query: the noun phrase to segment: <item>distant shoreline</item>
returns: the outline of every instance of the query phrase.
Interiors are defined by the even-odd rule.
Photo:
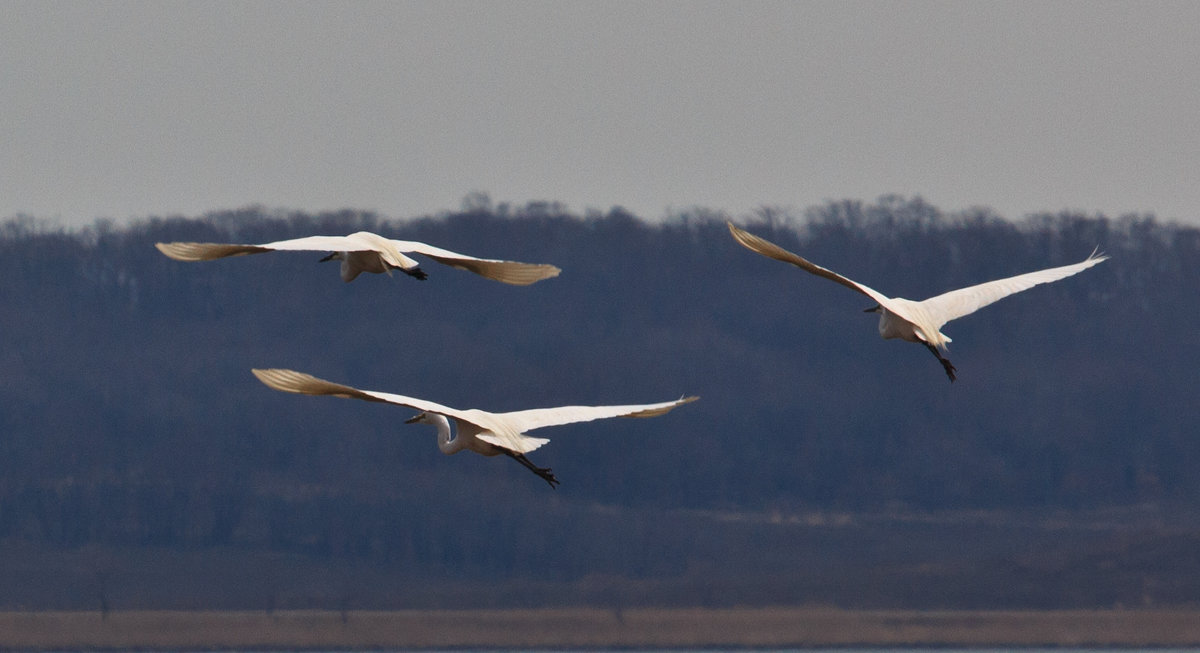
[[[721,647],[962,646],[1147,647],[1200,645],[1200,609],[1005,611],[973,611],[847,610],[807,607],[712,609],[690,608],[643,608],[622,610],[589,608],[499,610],[301,611],[115,611],[105,615],[96,611],[0,612],[0,650],[64,650],[145,649],[168,650],[238,649],[265,650],[463,648],[479,647],[538,649]]]

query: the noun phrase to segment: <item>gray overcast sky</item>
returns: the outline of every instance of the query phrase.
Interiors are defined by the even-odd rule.
[[[741,215],[765,204],[801,208],[832,199],[873,199],[882,194],[918,195],[947,211],[985,205],[1014,220],[1034,211],[1151,212],[1164,220],[1200,221],[1200,2],[1037,2],[0,2],[0,220],[21,213],[78,225],[96,218],[200,213],[252,204],[311,211],[350,207],[404,218],[457,208],[465,193],[484,190],[496,201],[558,200],[576,211],[620,205],[646,218],[660,218],[671,208],[701,206]]]

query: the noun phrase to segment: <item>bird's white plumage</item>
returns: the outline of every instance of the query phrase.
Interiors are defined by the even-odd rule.
[[[828,279],[868,296],[881,304],[890,301],[888,297],[863,284],[856,282],[837,273],[815,264],[760,237],[740,229],[731,223],[727,223],[734,238],[741,244],[752,251],[768,257],[795,265],[811,273]]]
[[[891,298],[865,285],[813,263],[766,240],[728,223],[728,227],[735,240],[747,248],[764,256],[792,264],[812,274],[826,278],[866,295],[879,304],[880,310],[879,332],[884,339],[897,338],[921,343],[944,350],[951,339],[939,330],[948,322],[969,314],[998,300],[1037,285],[1063,279],[1089,268],[1107,259],[1096,251],[1079,263],[1036,271],[947,292],[922,301],[915,301],[897,297]],[[942,363],[953,382],[954,378],[954,367],[935,350],[931,349]]]
[[[550,408],[532,409],[497,414],[518,431],[523,432],[545,427],[577,423],[616,417],[651,417],[665,414],[675,407],[698,399],[694,397],[683,397],[678,400],[650,404],[598,406],[566,406]]]
[[[931,314],[941,321],[937,326],[974,312],[992,303],[1009,295],[1029,289],[1037,285],[1060,280],[1078,273],[1109,258],[1094,251],[1088,258],[1078,263],[1036,271],[955,290],[924,300],[922,304],[927,307]]]
[[[1085,260],[1074,264],[1036,271],[947,292],[922,301],[914,301],[901,298],[891,298],[867,286],[817,265],[772,243],[728,223],[728,227],[736,240],[749,249],[765,256],[793,264],[811,273],[837,282],[870,297],[887,310],[918,327],[927,342],[942,347],[951,340],[939,332],[940,328],[948,322],[976,311],[998,300],[1037,285],[1063,279],[1104,261],[1109,257],[1094,252]]]
[[[348,261],[343,257],[343,278],[350,280],[362,271],[381,272],[390,269],[415,270],[419,263],[404,254],[409,253],[422,254],[442,264],[469,271],[489,279],[515,285],[526,285],[559,275],[560,269],[550,264],[534,264],[495,259],[478,258],[416,241],[393,240],[371,232],[362,231],[344,236],[311,236],[259,244],[236,244],[185,242],[156,243],[156,247],[166,256],[180,261],[198,261],[275,251],[315,251],[347,253],[361,253]],[[375,261],[360,255],[371,252],[378,254]],[[347,263],[351,269],[345,270]]]
[[[548,439],[528,437],[524,432],[543,427],[618,417],[650,417],[663,414],[680,405],[694,401],[698,397],[685,397],[675,401],[647,404],[608,406],[568,406],[496,413],[475,409],[460,410],[429,401],[391,393],[363,390],[323,380],[304,373],[283,369],[252,369],[253,374],[266,385],[281,391],[312,395],[329,395],[402,405],[421,411],[440,414],[471,426],[474,437],[517,453],[528,453],[547,443]]]
[[[473,257],[416,241],[393,240],[392,242],[399,251],[421,254],[448,266],[472,272],[486,278],[514,285],[528,285],[540,280],[556,276],[561,272],[556,266],[545,264],[531,264],[502,260]]]

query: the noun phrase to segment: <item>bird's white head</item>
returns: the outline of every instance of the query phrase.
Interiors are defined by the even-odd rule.
[[[434,425],[437,429],[437,438],[439,450],[445,454],[455,454],[467,447],[467,442],[462,438],[454,437],[450,427],[449,421],[444,415],[426,411],[418,414],[407,420],[406,424],[420,423]]]

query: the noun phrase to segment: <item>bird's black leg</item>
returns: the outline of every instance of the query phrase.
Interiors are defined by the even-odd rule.
[[[381,256],[381,261],[390,274],[390,270],[398,270],[419,280],[425,280],[428,278],[428,274],[417,265],[410,268],[399,266],[383,261]]]
[[[942,365],[951,382],[955,381],[956,377],[955,373],[956,369],[951,362],[940,354],[936,347],[928,343],[924,343],[928,349],[939,361]]]
[[[536,467],[527,457],[522,454],[505,449],[504,453],[518,462],[548,482],[553,489],[560,483],[549,468]]]

